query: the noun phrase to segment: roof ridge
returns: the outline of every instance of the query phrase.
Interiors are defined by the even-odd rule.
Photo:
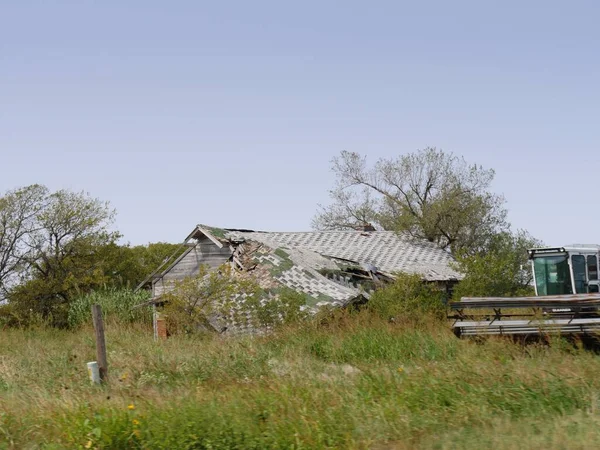
[[[196,226],[203,228],[210,230],[210,229],[221,230],[229,232],[256,233],[276,233],[280,234],[285,233],[305,234],[324,233],[383,233],[389,234],[392,233],[397,234],[401,234],[393,230],[356,230],[352,229],[336,230],[295,230],[291,231],[271,230],[257,230],[245,228],[236,228],[222,227],[201,223]]]
[[[392,230],[377,230],[373,231],[355,230],[317,230],[295,231],[260,231],[250,230],[228,229],[224,229],[227,231],[250,232],[259,233],[284,234],[304,234],[327,233],[359,233],[363,234],[366,233],[392,233],[397,234],[397,232]]]

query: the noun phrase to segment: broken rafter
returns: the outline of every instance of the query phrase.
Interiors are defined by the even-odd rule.
[[[245,267],[239,259],[235,256],[233,256],[232,259],[235,264],[243,271],[247,271]]]

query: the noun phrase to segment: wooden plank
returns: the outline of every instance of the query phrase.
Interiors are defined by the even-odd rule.
[[[600,330],[600,325],[594,324],[571,327],[562,327],[540,328],[533,327],[523,328],[498,327],[483,329],[473,329],[469,328],[459,329],[460,336],[479,336],[502,335],[509,335],[513,336],[518,335],[536,335],[559,334],[592,334],[596,335]]]
[[[546,326],[569,325],[579,325],[600,324],[600,318],[585,318],[583,319],[558,319],[536,320],[497,320],[475,321],[459,321],[454,324],[454,327],[478,327],[501,326],[505,327],[512,326],[516,327],[523,326],[539,326],[541,327]]]
[[[161,278],[165,276],[175,267],[195,249],[196,245],[190,247],[181,254],[172,264],[161,273],[160,272]]]
[[[546,301],[577,301],[596,300],[600,300],[600,293],[594,293],[590,294],[572,294],[558,295],[538,296],[516,297],[462,297],[459,303],[466,303],[486,301],[487,302],[501,301],[512,302],[523,302]]]
[[[509,335],[535,335],[561,333],[562,334],[579,334],[598,333],[600,330],[600,318],[593,319],[580,319],[536,321],[502,320],[490,321],[458,321],[452,326],[459,336],[464,336]]]
[[[136,292],[143,287],[149,282],[153,280],[154,275],[159,274],[160,274],[160,271],[183,247],[187,245],[187,239],[183,244],[178,247],[177,250],[162,262],[162,264],[156,269],[143,281],[135,288],[135,292]]]
[[[239,266],[239,267],[242,271],[246,271],[246,269],[242,263],[238,258],[234,256],[233,258],[233,262]]]
[[[600,306],[600,294],[575,294],[577,295],[525,297],[472,297],[462,298],[460,302],[451,302],[450,307],[455,310],[460,309],[511,308],[579,308]]]
[[[196,228],[216,245],[220,248],[223,248],[223,244],[207,230],[199,226]]]
[[[97,362],[99,367],[100,377],[101,381],[106,381],[108,374],[108,368],[106,346],[105,340],[103,319],[100,305],[94,304],[92,307],[92,315],[95,332],[97,355]]]
[[[230,249],[226,247],[220,249],[206,239],[204,243],[199,243],[193,250],[188,253],[169,269],[164,275],[164,280],[178,280],[189,276],[193,276],[197,274],[201,265],[206,264],[212,269],[216,268],[225,263],[230,259],[231,255]]]
[[[498,309],[502,308],[515,309],[540,308],[555,309],[567,309],[596,308],[600,307],[600,301],[588,302],[547,302],[539,301],[537,302],[522,303],[492,302],[486,302],[465,304],[463,303],[451,303],[449,307],[453,310],[484,309]]]

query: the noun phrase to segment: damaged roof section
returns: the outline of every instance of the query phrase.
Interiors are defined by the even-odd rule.
[[[342,306],[369,298],[374,289],[382,283],[393,280],[395,273],[419,273],[425,281],[450,282],[460,279],[461,275],[451,268],[452,256],[429,242],[418,242],[389,231],[351,231],[279,232],[263,232],[244,229],[227,229],[198,225],[184,241],[187,251],[160,273],[152,274],[147,281],[152,283],[154,302],[160,302],[161,295],[172,288],[174,281],[198,274],[201,264],[216,269],[225,263],[231,264],[239,274],[252,277],[267,295],[276,297],[283,287],[305,295],[306,307],[315,310],[323,306]],[[252,328],[251,324],[230,324],[224,328]]]
[[[253,277],[263,289],[272,289],[283,285],[297,292],[303,293],[307,299],[307,306],[318,307],[327,304],[344,305],[361,296],[362,292],[358,287],[349,285],[345,286],[327,277],[318,270],[327,268],[340,270],[332,262],[315,253],[279,246],[273,243],[263,242],[255,240],[246,240],[242,242],[238,241],[233,254],[233,260],[239,270],[252,273]]]
[[[312,252],[339,265],[350,263],[390,275],[399,272],[420,274],[426,281],[448,281],[461,279],[461,274],[451,268],[452,256],[432,243],[401,236],[394,231],[355,231],[351,230],[337,231],[293,232],[259,232],[243,230],[227,230],[222,230],[227,239],[235,240],[255,240],[274,247],[278,246]],[[312,264],[319,264],[316,259]]]
[[[365,292],[349,284],[349,279],[363,279],[375,282],[381,279],[392,279],[396,273],[420,274],[425,281],[457,281],[462,275],[451,267],[452,257],[449,253],[426,241],[418,241],[391,231],[357,231],[265,232],[242,229],[222,229],[199,224],[189,237],[197,239],[207,237],[212,241],[231,248],[234,262],[240,263],[241,255],[255,255],[249,267],[238,263],[239,269],[246,270],[257,265],[265,264],[274,266],[273,274],[278,281],[289,287],[315,296],[324,295],[345,303]],[[248,243],[255,243],[254,250],[248,251]],[[347,289],[340,289],[340,284],[347,284]]]

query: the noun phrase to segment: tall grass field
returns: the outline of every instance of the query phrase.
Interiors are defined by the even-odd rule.
[[[279,330],[267,336],[225,338],[218,336],[175,336],[155,343],[150,324],[106,319],[106,331],[110,379],[105,386],[91,386],[85,363],[95,360],[94,330],[86,323],[70,331],[42,328],[0,330],[0,449],[61,449],[65,448],[148,449],[496,449],[600,449],[600,358],[593,352],[559,339],[546,343],[522,344],[500,339],[480,341],[457,340],[445,323],[393,324],[369,313],[345,314],[326,324],[306,324]]]

